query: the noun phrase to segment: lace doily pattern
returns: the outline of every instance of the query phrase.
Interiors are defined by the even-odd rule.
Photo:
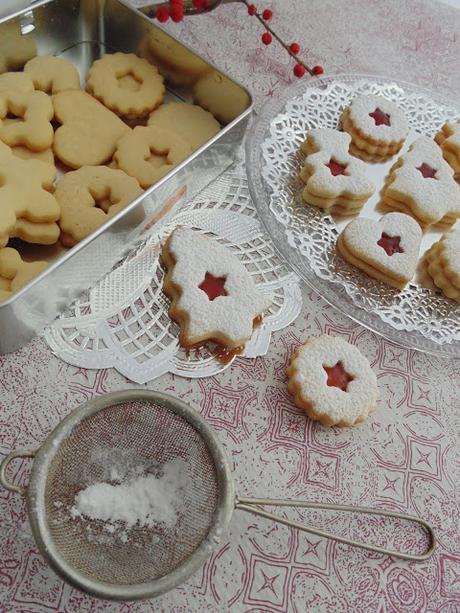
[[[265,354],[268,349],[272,332],[283,328],[294,320],[300,312],[301,300],[299,280],[277,257],[270,240],[255,219],[245,180],[235,175],[229,175],[206,190],[170,223],[151,234],[93,288],[74,304],[45,331],[45,338],[56,355],[65,361],[80,367],[97,369],[113,367],[132,381],[142,384],[167,372],[192,378],[212,376],[225,369],[231,362],[223,363],[217,359],[212,344],[186,351],[178,344],[178,326],[168,316],[169,299],[162,292],[164,272],[160,262],[161,243],[177,225],[189,226],[215,238],[239,257],[263,292],[270,296],[272,305],[261,326],[256,329],[244,352],[244,357],[253,358]]]
[[[336,252],[335,246],[338,235],[344,224],[338,226],[333,218],[314,207],[302,205],[300,193],[303,185],[298,177],[303,160],[299,148],[307,130],[316,127],[337,127],[343,110],[356,95],[366,93],[382,95],[396,103],[405,113],[409,120],[413,139],[419,134],[433,135],[442,123],[459,115],[459,110],[431,99],[427,94],[409,90],[396,83],[379,83],[364,79],[342,82],[332,79],[324,79],[322,86],[308,88],[288,101],[266,128],[264,137],[260,136],[261,179],[269,195],[269,213],[261,214],[275,242],[280,239],[296,251],[301,273],[324,296],[323,287],[341,297],[344,290],[350,299],[338,298],[343,310],[365,324],[382,333],[389,329],[414,333],[411,337],[403,337],[403,342],[419,348],[443,351],[443,346],[450,345],[446,352],[460,354],[460,344],[456,349],[451,345],[460,339],[460,310],[454,302],[416,282],[411,283],[401,292],[373,280],[342,260]],[[380,182],[396,158],[385,165],[369,165],[371,174],[379,174]],[[378,218],[383,213],[375,211],[372,216]],[[367,317],[354,307],[365,310]],[[380,319],[387,326],[381,326],[376,319]],[[284,256],[290,255],[281,247]]]

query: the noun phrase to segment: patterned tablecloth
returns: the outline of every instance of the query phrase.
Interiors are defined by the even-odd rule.
[[[183,586],[154,601],[118,605],[88,598],[63,583],[46,565],[32,541],[24,502],[18,495],[0,490],[0,611],[5,612],[188,611],[302,612],[307,611],[458,612],[460,608],[460,543],[459,516],[460,450],[460,362],[445,361],[399,348],[349,321],[305,288],[303,313],[288,329],[274,335],[267,357],[254,360],[239,359],[218,377],[196,381],[164,376],[146,387],[166,391],[195,404],[217,432],[229,456],[241,495],[293,497],[383,507],[422,515],[436,527],[439,543],[435,554],[427,563],[409,563],[349,548],[239,513],[235,514],[227,537],[201,570]],[[298,40],[311,64],[323,63],[327,73],[354,72],[389,75],[425,85],[460,98],[460,11],[432,1],[324,0],[281,0],[270,3],[275,12],[274,24],[288,41]],[[37,339],[15,354],[0,358],[0,456],[18,447],[38,446],[59,420],[75,407],[98,394],[133,386],[114,371],[84,371],[55,359],[43,340]],[[323,333],[337,334],[357,345],[370,361],[378,377],[381,396],[377,412],[366,425],[344,430],[322,428],[310,422],[293,404],[287,393],[285,371],[290,351],[306,337]],[[274,45],[262,49],[259,25],[248,17],[243,6],[229,5],[210,15],[192,18],[174,28],[180,36],[253,90],[258,105],[291,82],[287,55]],[[353,522],[353,534],[370,538],[382,528],[377,521]],[[15,463],[15,480],[27,479],[27,461]],[[340,531],[345,527],[335,518],[315,517]],[[400,533],[400,544],[411,538]]]

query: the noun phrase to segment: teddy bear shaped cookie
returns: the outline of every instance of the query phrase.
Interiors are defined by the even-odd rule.
[[[329,128],[310,129],[301,148],[306,157],[300,176],[305,185],[302,194],[303,200],[309,204],[321,208],[330,213],[346,216],[357,214],[364,204],[373,193],[376,188],[366,175],[366,164],[350,155],[348,151],[351,138],[348,134]]]

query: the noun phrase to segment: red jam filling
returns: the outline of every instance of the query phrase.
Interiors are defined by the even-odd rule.
[[[226,277],[215,277],[210,273],[206,271],[205,278],[199,286],[199,290],[200,289],[207,294],[209,300],[212,301],[220,296],[226,296],[228,295],[225,288]]]
[[[346,174],[346,170],[347,166],[345,164],[345,166],[339,163],[333,159],[331,159],[328,164],[326,164],[330,171],[333,176],[344,175]]]
[[[433,168],[428,164],[422,162],[421,166],[417,167],[417,170],[421,173],[424,178],[435,178],[436,180],[436,176],[437,170]]]
[[[348,374],[345,369],[341,361],[338,361],[335,365],[331,367],[323,366],[323,368],[327,374],[327,385],[331,387],[337,387],[343,391],[347,391],[348,383],[352,381],[353,377]]]
[[[389,126],[391,125],[390,120],[390,115],[384,112],[379,108],[378,107],[371,113],[369,113],[369,116],[374,119],[374,121],[376,126],[383,125]]]
[[[400,243],[401,238],[398,236],[393,237],[383,232],[380,239],[378,240],[377,244],[384,249],[388,256],[392,256],[395,253],[403,253],[404,250],[401,248]]]

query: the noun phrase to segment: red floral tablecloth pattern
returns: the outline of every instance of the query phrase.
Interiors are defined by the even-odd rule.
[[[240,494],[250,496],[295,497],[389,508],[422,515],[436,527],[439,544],[431,560],[417,564],[356,550],[236,512],[227,535],[202,569],[183,586],[158,599],[139,603],[116,604],[92,599],[67,586],[47,567],[32,541],[24,502],[19,495],[0,490],[0,612],[136,612],[243,611],[247,613],[325,611],[413,613],[424,611],[457,613],[460,609],[460,518],[458,485],[460,481],[460,362],[437,359],[397,347],[346,319],[305,288],[303,311],[295,323],[274,337],[267,357],[252,360],[239,359],[218,377],[197,381],[166,376],[146,386],[168,392],[195,404],[217,432],[229,456]],[[270,3],[275,12],[274,23],[289,40],[299,40],[312,64],[323,63],[328,73],[356,71],[391,75],[431,87],[460,98],[460,12],[433,1],[400,3],[354,0],[347,2],[282,0]],[[114,371],[85,371],[56,360],[42,339],[37,339],[15,354],[0,358],[0,455],[18,447],[37,447],[61,418],[76,406],[98,394],[134,386]],[[287,395],[285,370],[291,350],[306,337],[323,333],[337,334],[357,345],[370,361],[378,377],[381,394],[378,409],[367,424],[351,429],[325,429],[306,419]],[[251,88],[258,104],[290,81],[287,56],[274,46],[266,49],[259,44],[260,28],[239,5],[229,5],[210,15],[191,19],[175,27],[182,37]],[[354,520],[349,528],[337,515],[308,513],[303,516],[338,531],[386,541],[387,532],[379,520]],[[18,482],[27,482],[28,462],[15,462],[13,475]],[[398,530],[395,544],[406,545],[416,538],[412,531]]]

